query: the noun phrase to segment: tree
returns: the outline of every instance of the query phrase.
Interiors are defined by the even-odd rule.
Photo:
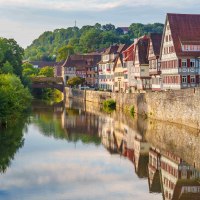
[[[53,67],[46,66],[46,67],[41,68],[39,72],[39,76],[52,77],[54,77],[54,71]]]
[[[84,83],[85,81],[85,79],[80,77],[71,77],[73,78],[69,78],[67,82],[67,86],[68,85],[72,87],[80,85]]]
[[[8,74],[4,74],[0,75],[0,123],[1,124],[2,124],[12,119],[13,120],[17,118],[21,112],[23,112],[27,107],[30,104],[31,96],[27,88],[24,88],[19,78],[14,75]]]
[[[65,45],[67,46],[64,46],[58,50],[57,62],[58,61],[62,61],[66,60],[68,56],[72,55],[74,53],[74,49],[73,46],[69,45]]]
[[[2,66],[1,71],[3,74],[12,74],[14,70],[11,64],[7,61],[3,64],[3,68]]]
[[[102,28],[104,31],[115,31],[115,26],[112,24],[105,24],[107,25],[103,25]]]
[[[11,65],[13,68],[13,73],[21,77],[22,73],[22,59],[24,51],[17,43],[14,39],[12,39],[0,38],[0,69],[5,68],[3,69],[7,71],[11,71]],[[9,67],[9,70],[8,69]]]

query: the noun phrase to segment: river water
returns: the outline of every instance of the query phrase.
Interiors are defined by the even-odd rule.
[[[113,200],[136,200],[187,199],[195,200],[200,199],[200,158],[199,153],[200,146],[199,131],[194,129],[178,125],[149,120],[136,116],[134,118],[127,114],[126,115],[120,112],[115,112],[111,114],[104,113],[98,106],[90,103],[76,102],[68,101],[64,107],[62,103],[49,106],[39,101],[33,103],[32,112],[16,125],[0,132],[0,200]]]

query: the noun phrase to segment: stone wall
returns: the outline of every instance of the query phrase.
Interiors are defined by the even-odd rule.
[[[93,91],[86,90],[88,91],[73,90],[66,87],[66,97],[71,98],[83,99],[83,100],[97,103],[101,103],[105,100],[111,98],[116,101],[117,108],[124,109],[131,108],[133,105],[136,113],[145,115],[149,118],[165,121],[182,124],[196,128],[200,129],[200,88],[187,89],[181,90],[167,91],[157,92],[135,93],[128,94],[126,93],[116,93]]]

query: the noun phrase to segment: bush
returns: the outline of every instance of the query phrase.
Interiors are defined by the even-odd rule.
[[[133,105],[130,110],[130,113],[133,118],[135,114],[135,109]]]
[[[109,113],[113,111],[114,109],[115,111],[116,106],[116,102],[114,100],[110,99],[106,100],[103,102],[103,107],[104,111],[108,112]]]
[[[6,123],[10,120],[14,120],[30,105],[31,97],[31,96],[28,89],[23,86],[19,78],[14,75],[8,74],[6,75],[0,75],[0,125]]]

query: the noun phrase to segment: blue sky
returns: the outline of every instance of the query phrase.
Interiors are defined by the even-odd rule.
[[[33,40],[45,31],[60,28],[65,28],[70,26],[74,26],[74,21],[76,20],[79,27],[83,25],[92,25],[98,22],[102,24],[111,23],[117,26],[128,26],[134,22],[148,23],[159,22],[164,23],[166,13],[200,13],[200,5],[199,0],[168,0],[166,1],[160,0],[86,0],[0,0],[0,37],[14,38],[21,46],[25,47],[31,44]]]

